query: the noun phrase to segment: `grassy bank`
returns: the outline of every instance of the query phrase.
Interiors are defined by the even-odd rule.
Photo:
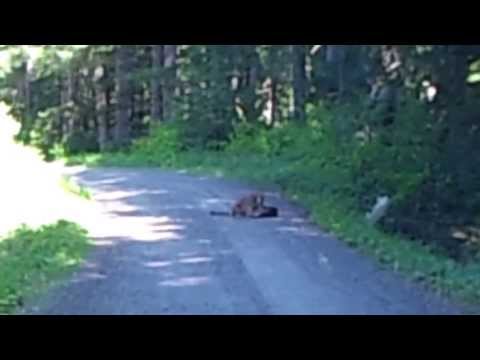
[[[33,229],[23,226],[0,240],[0,313],[6,314],[13,313],[29,297],[43,290],[53,281],[66,274],[77,266],[83,260],[88,248],[87,232],[75,224],[61,220],[54,224],[43,226],[37,229]]]
[[[83,186],[76,183],[71,177],[67,176],[62,176],[60,180],[60,185],[62,189],[66,192],[77,196],[86,200],[91,200],[91,194],[87,188]]]

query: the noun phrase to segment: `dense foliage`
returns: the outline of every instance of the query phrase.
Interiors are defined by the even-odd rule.
[[[469,261],[476,256],[480,221],[480,166],[476,150],[480,145],[478,128],[480,117],[480,45],[202,45],[100,46],[41,46],[41,55],[33,62],[22,47],[7,47],[11,54],[11,66],[2,78],[1,99],[10,105],[12,114],[23,125],[17,139],[41,148],[46,156],[75,155],[91,152],[128,152],[130,158],[164,166],[174,165],[179,154],[194,150],[247,158],[254,165],[260,156],[274,164],[275,182],[295,184],[307,193],[329,192],[330,198],[341,197],[353,213],[364,213],[370,209],[378,196],[387,195],[393,199],[393,205],[382,222],[383,229],[429,244],[458,261]]]
[[[85,230],[73,223],[61,220],[54,224],[42,226],[38,229],[33,229],[23,226],[0,240],[0,314],[10,313],[23,304],[32,294],[45,289],[48,284],[58,277],[71,270],[80,263],[88,249],[88,238]]]

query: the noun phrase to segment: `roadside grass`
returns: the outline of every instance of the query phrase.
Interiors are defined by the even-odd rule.
[[[76,183],[70,176],[65,176],[65,175],[61,177],[60,181],[60,185],[61,187],[65,192],[73,194],[79,197],[87,200],[91,200],[92,197],[91,194],[87,188],[83,186]]]
[[[64,220],[60,220],[54,224],[46,225],[33,229],[23,225],[0,240],[0,314],[10,314],[23,305],[27,298],[47,288],[49,284],[67,274],[80,264],[86,254],[89,247],[87,232],[78,225]]]

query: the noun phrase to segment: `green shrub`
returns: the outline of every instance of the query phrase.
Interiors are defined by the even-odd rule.
[[[154,165],[160,164],[165,166],[169,166],[173,165],[182,149],[179,130],[177,126],[173,124],[161,124],[153,128],[150,136],[139,139],[135,141],[130,151],[131,157],[139,160],[143,159],[147,164]]]
[[[76,224],[61,220],[55,224],[43,226],[38,229],[33,229],[23,226],[0,240],[0,313],[10,313],[23,303],[27,297],[38,291],[43,289],[55,278],[78,265],[85,256],[88,246],[87,232]]]

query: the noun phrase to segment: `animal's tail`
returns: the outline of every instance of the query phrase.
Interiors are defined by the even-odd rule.
[[[229,212],[225,211],[210,211],[210,215],[215,216],[231,216],[233,215]]]

